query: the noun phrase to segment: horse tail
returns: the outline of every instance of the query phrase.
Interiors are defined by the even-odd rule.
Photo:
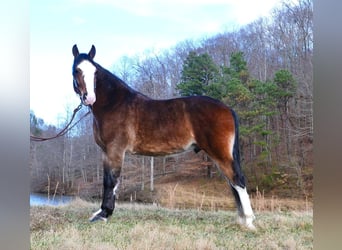
[[[234,174],[234,182],[237,186],[238,185],[243,188],[245,187],[245,178],[242,172],[240,160],[240,154],[239,135],[239,124],[238,117],[236,113],[232,108],[231,110],[232,116],[233,116],[235,131],[234,143],[233,148],[233,164]]]

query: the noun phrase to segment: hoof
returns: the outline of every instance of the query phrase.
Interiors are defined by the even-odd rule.
[[[107,222],[107,219],[104,214],[104,210],[103,212],[100,208],[100,210],[94,213],[93,214],[89,219],[90,222],[101,221]]]
[[[256,231],[257,230],[255,226],[253,225],[253,221],[255,217],[253,214],[253,216],[247,217],[248,218],[242,217],[239,216],[237,220],[238,224],[239,224],[244,227],[252,231]]]
[[[252,231],[257,231],[257,228],[252,224],[254,223],[250,223],[245,225],[247,228],[248,229]]]

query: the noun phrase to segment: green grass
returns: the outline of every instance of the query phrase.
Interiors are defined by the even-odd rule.
[[[232,211],[219,211],[215,212],[192,210],[172,210],[148,205],[130,204],[118,204],[113,216],[107,223],[101,222],[92,223],[88,222],[88,217],[99,208],[99,204],[88,203],[80,199],[67,206],[61,207],[32,207],[30,227],[31,231],[31,249],[146,249],[313,249],[313,223],[312,212],[262,212],[256,213],[255,225],[259,229],[255,232],[249,231],[236,224],[236,213]]]

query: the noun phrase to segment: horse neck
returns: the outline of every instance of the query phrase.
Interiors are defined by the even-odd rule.
[[[106,107],[110,108],[120,103],[128,97],[131,96],[136,95],[136,92],[120,79],[110,72],[98,65],[98,70],[96,80],[96,101],[94,105],[96,107],[102,108]]]

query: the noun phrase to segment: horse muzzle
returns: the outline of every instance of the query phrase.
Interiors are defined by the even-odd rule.
[[[96,100],[96,98],[95,94],[92,94],[86,93],[82,95],[81,99],[83,104],[86,105],[90,105],[90,106],[94,104]]]

